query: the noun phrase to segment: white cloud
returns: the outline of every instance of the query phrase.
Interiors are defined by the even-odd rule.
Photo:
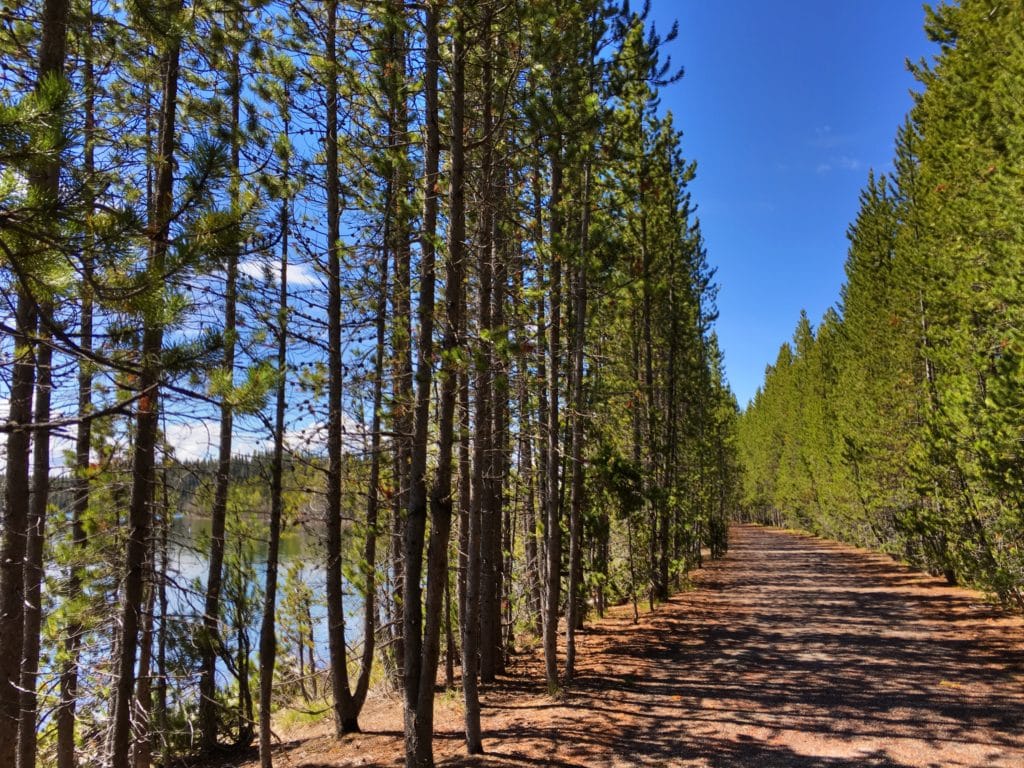
[[[833,149],[850,144],[856,139],[856,135],[839,133],[835,132],[830,124],[814,129],[814,137],[808,141],[811,146],[820,149]]]
[[[280,263],[269,265],[257,260],[249,260],[239,264],[239,270],[244,274],[256,280],[272,280],[276,283],[280,278]],[[310,266],[303,264],[289,263],[287,273],[289,285],[296,287],[307,287],[320,285],[321,281],[317,274]]]
[[[834,170],[857,171],[863,167],[862,161],[853,157],[842,155],[844,156],[830,157],[827,161],[819,162],[815,169],[815,173],[822,174],[828,173]]]
[[[189,422],[168,424],[165,431],[165,439],[173,450],[175,459],[183,462],[200,460],[212,458],[216,451],[220,435],[220,427],[219,420],[211,419],[201,419]]]
[[[68,464],[65,460],[66,453],[75,451],[76,444],[73,436],[75,427],[71,426],[69,432],[67,427],[50,435],[50,476],[61,476],[69,473],[73,464]],[[2,432],[0,436],[0,473],[6,472],[7,451],[7,432]],[[6,398],[0,398],[0,422],[6,422],[9,414],[10,401]],[[54,412],[51,416],[52,420],[58,421],[67,417],[59,412]],[[33,433],[33,439],[39,433]]]
[[[189,421],[174,421],[166,425],[165,438],[176,460],[183,462],[215,459],[218,453],[220,434],[220,423],[218,418],[197,418]],[[327,440],[327,427],[325,422],[312,422],[286,431],[285,444],[288,449],[313,453],[324,453]],[[248,456],[273,449],[270,436],[257,432],[250,433],[237,428],[232,440],[233,456]],[[369,436],[364,425],[346,414],[343,421],[343,445],[346,452],[364,454],[369,450]],[[51,475],[64,475],[71,470],[65,459],[66,454],[75,450],[75,443],[70,433],[51,435]],[[0,435],[0,473],[6,471],[6,432]],[[9,399],[0,398],[0,422],[6,421],[9,409]]]
[[[208,460],[216,458],[219,449],[220,431],[219,419],[208,418],[191,421],[167,424],[165,438],[173,450],[175,459],[183,462],[187,461]],[[236,419],[236,428],[232,437],[232,456],[247,456],[271,450],[272,443],[268,436],[258,433],[250,433],[237,428],[239,423]]]
[[[287,431],[285,435],[285,445],[291,450],[306,451],[314,453],[319,453],[325,450],[328,435],[327,422],[317,421]],[[369,449],[369,440],[366,428],[360,422],[345,414],[343,418],[343,447],[346,452],[355,453],[366,453]]]
[[[327,425],[323,422],[315,422],[304,426],[285,431],[284,439],[285,446],[290,450],[315,451],[325,443],[327,438]]]
[[[217,455],[220,436],[220,424],[218,419],[209,418],[171,424],[166,427],[166,440],[173,449],[175,458],[182,462],[214,459]],[[289,450],[308,452],[316,454],[324,452],[327,440],[327,423],[318,421],[286,430],[285,445]],[[250,456],[256,453],[269,452],[272,448],[272,441],[269,435],[255,433],[251,434],[237,429],[231,442],[234,456]],[[369,443],[365,428],[356,420],[346,414],[343,421],[343,449],[352,453],[366,453]]]

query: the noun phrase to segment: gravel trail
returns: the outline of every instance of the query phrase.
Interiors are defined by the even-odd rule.
[[[897,565],[889,558],[812,537],[753,526],[733,527],[728,556],[693,573],[692,587],[634,623],[628,606],[591,625],[580,635],[579,676],[569,691],[554,699],[545,692],[541,664],[536,652],[519,655],[511,674],[488,688],[484,697],[484,756],[469,758],[464,755],[458,692],[440,696],[436,710],[435,758],[438,765],[577,768],[659,766],[718,768],[864,768],[873,766],[928,768],[1024,768],[1024,621],[991,608],[982,596]],[[361,721],[367,732],[341,741],[311,734],[284,747],[275,765],[302,768],[402,765],[401,710],[398,698],[371,701]]]
[[[602,621],[583,636],[583,671],[571,695],[557,705],[536,696],[517,697],[496,691],[487,702],[490,758],[476,764],[576,766],[807,766],[973,766],[991,768],[1024,766],[1024,622],[992,609],[981,596],[892,563],[891,559],[816,538],[752,526],[733,527],[728,557],[695,573],[694,589],[681,594],[634,625],[628,615]]]

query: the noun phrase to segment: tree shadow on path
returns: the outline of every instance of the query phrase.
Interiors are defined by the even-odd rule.
[[[543,696],[536,682],[507,679],[485,699],[485,744],[489,754],[482,758],[450,757],[443,765],[519,766],[807,766],[1024,766],[1024,623],[988,607],[978,594],[956,588],[892,563],[889,559],[814,538],[749,526],[733,528],[729,556],[696,575],[694,591],[683,593],[636,625],[622,617],[607,620],[582,635],[581,668],[570,694],[558,701]]]

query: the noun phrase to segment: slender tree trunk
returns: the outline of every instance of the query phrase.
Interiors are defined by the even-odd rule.
[[[477,356],[475,399],[475,434],[472,473],[472,492],[468,517],[465,620],[462,630],[463,659],[462,679],[465,709],[466,745],[468,754],[479,754],[483,752],[477,679],[482,660],[481,643],[481,630],[484,601],[480,591],[487,588],[484,574],[482,516],[484,506],[486,453],[490,422],[489,413],[488,373],[485,369],[484,355],[481,349]],[[459,12],[454,42],[454,59],[452,68],[451,203],[451,220],[449,254],[449,280],[457,276],[460,296],[465,252],[465,200],[464,191],[465,169],[464,135],[465,117],[465,41],[464,15]],[[479,252],[480,284],[480,333],[489,328],[490,316],[490,256],[484,244]],[[453,328],[462,327],[462,308],[449,302],[449,324],[454,319],[460,321]],[[445,347],[456,348],[459,339],[449,339],[446,333]],[[484,223],[488,220],[485,202]],[[463,404],[468,407],[468,394]]]
[[[348,675],[342,581],[341,492],[343,449],[343,413],[342,392],[343,364],[341,346],[341,297],[340,186],[338,162],[338,80],[337,27],[338,1],[330,0],[327,12],[326,68],[327,72],[325,153],[326,159],[327,247],[328,297],[327,309],[328,339],[328,429],[327,443],[328,461],[326,499],[326,586],[328,638],[335,730],[337,736],[359,731]]]
[[[387,319],[387,300],[389,292],[388,254],[386,248],[382,250],[380,262],[380,279],[376,325],[376,343],[374,367],[373,412],[371,419],[370,471],[367,499],[365,540],[363,557],[365,569],[363,591],[364,595],[363,644],[360,669],[353,698],[353,707],[357,715],[362,708],[368,693],[375,649],[376,627],[376,550],[379,509],[380,464],[381,460],[381,414],[383,402],[383,381],[385,362]]]
[[[19,730],[20,700],[19,686],[24,635],[24,568],[28,537],[30,486],[29,464],[30,452],[30,425],[32,421],[32,397],[35,380],[35,358],[33,343],[37,321],[35,306],[31,297],[24,295],[23,288],[17,303],[15,325],[17,329],[8,416],[11,425],[25,425],[25,429],[13,428],[8,434],[6,458],[6,493],[0,552],[0,647],[4,648],[0,656],[0,765],[15,765],[17,757],[17,735]]]
[[[490,57],[485,53],[483,62],[482,127],[484,143],[480,169],[482,186],[478,257],[478,280],[479,286],[478,317],[480,348],[476,356],[475,375],[475,397],[474,484],[473,503],[480,527],[479,648],[481,681],[488,682],[495,680],[496,662],[496,649],[500,649],[500,609],[497,592],[499,562],[495,557],[495,551],[500,548],[500,514],[494,494],[494,477],[493,386],[494,351],[492,337],[493,279],[496,239],[495,223],[493,121],[491,94],[493,79]]]
[[[472,465],[470,460],[469,409],[469,377],[464,369],[459,372],[459,575],[459,622],[463,675],[466,673],[466,645],[465,634],[468,627],[469,593],[469,512],[472,505]],[[466,328],[459,328],[460,335],[465,338]]]
[[[158,398],[163,340],[163,326],[158,319],[147,319],[143,331],[138,387],[141,395],[136,408],[136,421],[125,579],[118,653],[112,738],[112,768],[130,768],[131,710],[149,533],[152,517],[153,475],[158,428]],[[162,58],[163,85],[157,165],[154,216],[147,273],[152,283],[151,290],[162,290],[166,260],[170,243],[170,222],[173,210],[173,183],[177,96],[181,40],[174,38]]]
[[[160,528],[160,571],[155,576],[155,584],[160,611],[160,621],[157,639],[157,682],[153,707],[158,731],[161,736],[160,761],[164,767],[168,764],[171,747],[168,737],[168,674],[167,661],[168,617],[167,578],[169,570],[169,535],[171,511],[169,500],[168,477],[168,459],[165,452],[161,472],[161,486],[162,498]]]
[[[643,215],[641,221],[641,251],[643,263],[643,281],[642,312],[643,322],[644,390],[645,411],[647,418],[647,448],[644,458],[644,474],[648,479],[648,486],[656,481],[657,464],[655,458],[664,447],[659,430],[655,400],[653,323],[653,298],[650,254],[647,239],[647,217]],[[650,536],[649,566],[651,574],[651,588],[649,604],[652,609],[655,600],[664,601],[668,598],[667,576],[663,581],[659,560],[659,553],[666,544],[667,527],[661,523],[666,519],[665,499],[658,501],[659,506],[651,505],[650,514]]]
[[[636,541],[637,536],[634,515],[630,513],[627,532],[631,580],[631,588],[634,613],[634,623],[638,622],[638,595],[637,550],[642,544]],[[641,470],[643,458],[643,405],[638,397],[634,397],[631,415],[633,461],[636,468]],[[637,392],[643,392],[643,383],[641,371],[641,350],[639,322],[635,308],[631,320],[631,330],[633,353],[631,362],[633,378]],[[647,488],[645,480],[641,479],[644,501],[636,514],[637,518],[645,509],[648,504],[646,492]]]
[[[236,664],[239,689],[238,704],[236,719],[237,723],[237,735],[235,747],[246,747],[250,745],[254,736],[254,718],[251,685],[251,643],[246,623],[242,617],[248,614],[248,606],[243,613],[243,606],[239,604],[236,608]]]
[[[92,181],[95,171],[95,76],[93,64],[92,8],[91,1],[88,7],[83,57],[84,131],[83,167],[86,179],[86,242],[83,250],[79,339],[82,356],[78,362],[78,415],[87,417],[92,411],[93,362],[88,359],[93,349],[93,305],[92,288],[94,239],[92,235],[92,220],[94,201],[92,197]],[[83,625],[81,619],[74,612],[65,630],[64,651],[60,683],[60,702],[56,714],[56,750],[57,768],[76,768],[75,724],[78,689],[78,663],[82,642]],[[75,457],[75,484],[71,515],[71,543],[74,559],[68,574],[66,599],[70,604],[78,599],[82,591],[82,572],[77,553],[84,550],[87,543],[84,521],[90,502],[90,457],[92,446],[92,419],[83,419],[77,426]]]
[[[459,386],[459,474],[458,483],[459,505],[459,544],[458,587],[461,669],[463,692],[465,697],[466,676],[471,670],[473,677],[472,685],[476,687],[477,663],[476,656],[470,664],[466,650],[466,633],[469,628],[470,524],[472,470],[471,466],[469,377],[464,368],[458,372]],[[478,577],[479,567],[478,563],[474,572]],[[464,338],[465,326],[459,329]]]
[[[419,743],[428,747],[419,753],[415,765],[424,767],[432,765],[433,700],[439,655],[444,592],[448,579],[448,554],[452,512],[452,481],[455,408],[457,397],[459,363],[456,354],[462,343],[458,329],[463,325],[465,254],[465,160],[462,145],[465,111],[465,11],[457,9],[453,37],[451,129],[451,201],[449,213],[449,250],[446,265],[445,301],[445,324],[441,351],[440,398],[437,431],[438,436],[437,465],[430,493],[431,532],[427,557],[427,582],[421,664],[417,706],[417,720],[421,730]],[[467,743],[470,752],[482,751],[477,744]]]
[[[538,417],[538,463],[536,475],[543,528],[538,543],[538,578],[537,631],[543,638],[544,634],[547,586],[547,521],[549,492],[548,485],[548,471],[550,459],[548,452],[548,435],[550,430],[548,402],[548,382],[546,360],[546,327],[545,306],[543,296],[536,299],[536,361],[537,369],[535,379],[538,384],[537,411]],[[543,242],[543,214],[539,158],[533,173],[534,242],[538,249]]]
[[[545,618],[547,608],[548,574],[548,549],[550,538],[548,534],[548,521],[550,490],[548,485],[550,460],[548,434],[550,430],[548,400],[548,383],[546,357],[547,346],[546,342],[545,307],[543,298],[537,298],[537,366],[536,379],[538,383],[537,409],[538,415],[538,429],[537,433],[538,453],[537,479],[541,527],[538,538],[538,552],[539,598],[537,618],[537,631],[543,641],[546,623]]]
[[[402,0],[389,0],[387,41],[391,77],[385,78],[389,99],[389,146],[393,160],[391,171],[391,194],[387,218],[394,264],[392,323],[393,392],[392,421],[394,432],[394,478],[395,490],[392,507],[391,547],[391,577],[393,589],[389,603],[391,648],[397,677],[404,675],[405,662],[403,637],[404,615],[404,574],[403,553],[404,519],[409,503],[411,444],[413,432],[413,389],[411,303],[411,237],[406,200],[411,194],[407,170],[408,150],[404,147],[408,137],[408,117],[405,92],[406,33]]]
[[[680,408],[678,388],[679,374],[677,370],[681,332],[678,319],[682,310],[678,305],[677,275],[676,251],[672,249],[669,254],[668,289],[668,309],[670,316],[665,388],[666,436],[663,465],[664,484],[671,496],[678,485],[676,478],[682,476],[678,469],[679,415]],[[666,586],[666,600],[669,580],[669,546],[675,537],[671,536],[670,510],[678,517],[678,512],[669,509],[667,503],[662,510],[662,545],[659,563],[662,581]],[[681,528],[680,521],[676,519],[676,530]],[[699,557],[700,545],[698,538],[697,551]]]
[[[265,589],[259,640],[259,752],[261,768],[272,768],[273,761],[271,742],[273,735],[271,725],[274,677],[277,651],[276,620],[277,593],[283,509],[284,438],[287,400],[287,355],[289,298],[288,275],[290,223],[290,193],[286,192],[281,202],[280,219],[281,251],[277,328],[277,364],[278,376],[275,395],[275,414],[271,471],[271,490]],[[289,184],[289,169],[286,159],[283,174],[285,184]],[[284,122],[284,139],[289,140],[289,122],[287,117]]]
[[[444,589],[444,619],[445,641],[445,687],[449,690],[454,689],[454,658],[456,651],[455,635],[453,623],[451,600],[451,581],[452,577],[451,568],[449,563],[449,570]]]
[[[630,595],[633,612],[633,624],[638,623],[639,614],[638,611],[638,602],[636,584],[636,576],[633,523],[631,514],[627,520],[627,553],[630,575]]]
[[[523,423],[520,428],[524,430],[520,440],[520,451],[519,468],[523,481],[527,484],[523,507],[523,526],[526,573],[526,585],[528,613],[536,627],[539,622],[541,602],[541,582],[539,568],[540,555],[537,541],[536,496],[536,472],[533,459],[533,437],[528,423]],[[519,412],[522,418],[529,418],[529,403],[524,380],[520,385],[521,390],[520,395]],[[518,374],[525,380],[525,369]]]
[[[490,490],[489,495],[495,529],[492,544],[492,557],[495,563],[494,606],[493,610],[494,640],[493,664],[495,673],[503,673],[505,669],[505,639],[502,631],[504,608],[510,602],[505,599],[510,580],[505,574],[511,569],[505,554],[511,555],[510,539],[511,529],[508,519],[510,508],[506,503],[505,494],[509,477],[508,378],[504,360],[508,340],[505,325],[505,304],[508,273],[504,237],[499,237],[500,230],[496,219],[494,227],[495,234],[494,265],[492,288],[492,329],[491,360],[492,366],[491,407],[493,422],[491,437],[491,459],[489,463]],[[495,184],[494,205],[499,206],[499,191]],[[501,351],[500,355],[495,352],[495,343]]]
[[[15,765],[17,757],[17,740],[20,698],[19,690],[24,634],[24,571],[30,512],[29,450],[35,368],[34,337],[38,321],[35,302],[30,286],[23,277],[18,287],[15,316],[14,356],[9,398],[8,422],[19,426],[8,433],[6,459],[6,490],[2,531],[0,535],[0,647],[3,651],[0,655],[0,765]],[[36,89],[41,90],[44,82],[52,78],[63,78],[70,0],[46,0],[43,4]],[[57,221],[61,160],[59,155],[41,162],[29,171],[29,183],[47,211],[40,221]],[[25,243],[26,251],[36,249],[35,243]]]
[[[76,768],[75,726],[78,685],[78,662],[82,641],[83,626],[77,615],[73,615],[65,630],[64,651],[65,659],[62,665],[60,685],[60,704],[56,713],[57,735],[57,768]],[[81,595],[82,581],[77,552],[84,549],[87,541],[83,519],[89,507],[90,485],[91,420],[87,419],[80,422],[77,428],[74,499],[72,503],[71,542],[75,560],[71,566],[68,578],[67,600],[74,601]],[[78,389],[78,414],[87,415],[92,409],[91,396],[92,382],[91,363],[83,359],[79,364]],[[90,294],[84,293],[81,314],[80,346],[88,354],[92,349],[92,304]]]
[[[413,435],[410,460],[410,482],[407,515],[403,540],[404,574],[404,723],[407,768],[428,768],[432,767],[433,683],[430,666],[429,644],[424,648],[424,637],[421,577],[427,513],[427,484],[426,480],[433,357],[433,333],[435,297],[435,272],[440,143],[438,97],[438,78],[440,63],[438,31],[439,9],[432,0],[426,4],[424,37],[426,45],[424,82],[425,88],[424,211],[421,236],[420,287],[418,300],[419,334]],[[424,691],[423,679],[428,681]]]
[[[464,700],[467,750],[472,754],[480,754],[482,750],[478,681],[480,653],[481,529],[481,517],[477,494],[471,494],[469,488],[472,481],[466,481],[465,492],[460,494],[469,504],[467,519],[465,613],[462,626],[462,683]],[[463,463],[464,470],[469,471],[470,464],[468,456]],[[475,477],[479,465],[474,463],[473,472]],[[468,386],[465,403],[468,408]]]
[[[584,356],[586,329],[587,289],[587,264],[589,245],[589,203],[590,169],[589,162],[585,161],[583,185],[579,260],[576,267],[573,283],[572,372],[572,391],[570,396],[571,440],[572,447],[570,520],[569,585],[566,612],[566,682],[571,682],[574,676],[576,650],[575,633],[582,620],[582,568],[584,481],[583,450],[584,428],[583,422],[584,398]]]
[[[151,675],[153,635],[153,623],[155,600],[154,579],[155,575],[150,566],[149,570],[150,582],[147,587],[146,605],[143,616],[139,652],[138,675],[134,700],[133,730],[135,734],[133,746],[133,763],[135,768],[149,768],[152,762],[152,733],[150,720],[152,707],[152,679]]]
[[[550,237],[553,252],[550,267],[549,289],[550,301],[550,324],[548,336],[549,387],[547,435],[548,454],[547,459],[547,586],[544,616],[544,638],[545,674],[549,691],[554,692],[559,688],[557,661],[557,636],[561,583],[561,497],[559,477],[561,454],[559,419],[559,382],[561,351],[561,327],[562,277],[560,256],[557,250],[561,232],[561,215],[558,209],[560,205],[562,177],[560,149],[556,149],[551,162],[551,212]]]
[[[32,492],[24,569],[24,617],[20,687],[20,718],[18,740],[18,767],[35,768],[37,747],[36,730],[38,717],[37,686],[42,620],[42,591],[46,518],[46,511],[49,500],[50,438],[49,429],[39,429],[36,433],[33,448]],[[44,330],[37,346],[36,363],[35,422],[45,424],[50,421],[52,381],[52,339]],[[52,314],[52,303],[43,306],[43,314],[48,317]]]
[[[216,695],[216,663],[220,641],[220,597],[223,584],[223,569],[227,507],[230,488],[233,434],[233,413],[232,396],[229,391],[222,398],[220,409],[220,433],[214,501],[211,513],[210,547],[202,631],[199,718],[202,748],[208,752],[216,748],[218,741],[218,717]],[[222,374],[229,387],[233,386],[236,349],[236,321],[237,279],[240,244],[236,241],[229,250],[225,278]],[[240,215],[240,193],[239,182],[240,160],[239,121],[241,90],[238,53],[233,53],[230,77],[231,131],[231,206],[235,215]]]

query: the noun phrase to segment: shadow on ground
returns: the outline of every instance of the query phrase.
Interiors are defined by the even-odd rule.
[[[462,739],[456,731],[438,735],[439,764],[447,766],[682,766],[784,768],[898,766],[1024,766],[1024,637],[1023,624],[990,608],[974,593],[953,588],[879,557],[813,538],[741,525],[733,530],[729,555],[697,575],[696,590],[679,595],[636,626],[623,616],[605,621],[582,635],[582,665],[571,694],[557,701],[546,697],[536,677],[503,679],[485,698],[485,757],[469,758],[458,754]]]

